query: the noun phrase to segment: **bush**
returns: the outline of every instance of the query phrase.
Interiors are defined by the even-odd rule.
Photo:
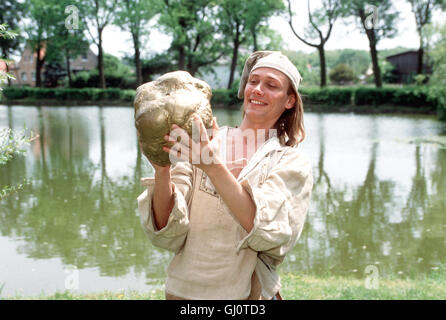
[[[438,114],[446,120],[446,90],[441,87],[413,86],[412,87],[394,88],[353,87],[341,88],[302,88],[299,90],[303,100],[304,104],[317,104],[331,106],[368,106],[391,105],[411,107],[425,111],[432,112],[437,109]],[[76,101],[102,101],[125,102],[132,103],[135,95],[135,90],[125,90],[114,88],[105,89],[93,88],[71,89],[73,88],[42,88],[20,87],[5,87],[3,92],[6,99],[11,100],[30,99],[41,100]],[[211,104],[214,106],[220,105],[227,106],[233,106],[238,105],[242,102],[237,98],[237,84],[231,89],[214,89]]]
[[[353,70],[346,64],[337,64],[329,73],[329,77],[332,82],[339,85],[351,83],[355,80],[355,76]]]
[[[4,88],[4,96],[10,100],[17,100],[29,98],[38,100],[53,99],[64,101],[70,100],[77,101],[99,101],[104,100],[113,101],[121,101],[132,102],[135,94],[135,90],[125,90],[114,88],[105,89],[91,88],[74,89],[70,88],[51,88],[9,87]]]
[[[11,100],[16,100],[25,98],[29,96],[32,89],[33,88],[25,87],[5,87],[3,90],[4,97]]]
[[[351,105],[351,98],[355,88],[301,88],[300,93],[304,103],[311,103],[333,105]]]
[[[130,74],[114,74],[106,73],[105,76],[106,87],[113,88],[132,89],[136,87],[136,79],[134,75]],[[93,70],[91,71],[83,71],[76,74],[72,77],[72,88],[97,88],[99,83],[99,74],[97,70]]]
[[[387,88],[374,88],[360,87],[355,90],[354,100],[354,104],[359,106],[362,105],[370,105],[374,106],[391,103],[395,89]]]
[[[429,89],[429,94],[431,99],[436,103],[437,109],[437,118],[442,121],[446,121],[446,89],[445,87],[435,86],[431,86]]]
[[[232,106],[237,105],[241,103],[241,100],[236,96],[238,95],[239,79],[238,79],[232,84],[231,89],[216,89],[212,90],[212,94],[211,105],[217,105]]]
[[[132,68],[120,61],[120,59],[109,54],[104,54],[104,70],[106,86],[108,88],[116,88],[131,89],[136,88],[136,77]],[[73,74],[72,79],[72,88],[94,88],[99,86],[99,71],[96,69],[88,71],[83,71]]]
[[[213,89],[212,94],[211,105],[219,105],[230,106],[240,104],[241,100],[237,98],[237,94],[234,94],[234,92],[230,90],[226,89]]]
[[[382,105],[392,105],[405,106],[423,109],[427,111],[435,111],[437,104],[437,99],[430,94],[427,87],[420,87],[410,86],[412,87],[392,88],[357,88],[355,92],[354,101],[355,105],[371,105],[375,106]]]
[[[436,107],[437,103],[436,99],[430,95],[427,87],[407,87],[399,88],[394,91],[392,103],[397,105],[401,105],[415,107],[422,107],[434,111]]]

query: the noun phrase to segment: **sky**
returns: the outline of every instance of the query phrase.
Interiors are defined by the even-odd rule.
[[[395,0],[393,3],[394,7],[399,9],[400,15],[397,20],[397,25],[398,35],[392,39],[384,39],[378,43],[378,49],[389,49],[398,47],[419,48],[419,41],[414,16],[411,10],[411,6],[407,0]],[[326,50],[345,49],[345,48],[369,50],[369,46],[367,38],[365,34],[361,32],[356,23],[347,23],[342,20],[337,20],[333,28],[332,34],[326,45]],[[122,31],[119,27],[113,26],[108,26],[104,31],[104,51],[119,57],[123,57],[126,53],[131,54],[133,50],[130,34]],[[295,51],[312,52],[316,49],[306,45],[302,42],[293,34],[286,17],[272,17],[270,21],[271,28],[275,30],[282,35],[285,49]],[[169,48],[171,37],[153,29],[144,47],[143,55],[148,55],[155,52],[162,52]],[[307,0],[292,1],[292,8],[295,13],[293,23],[296,31],[302,34],[305,26],[308,22],[308,15]],[[444,22],[446,19],[446,14],[441,12],[435,12],[433,18],[434,22]],[[321,0],[311,0],[312,11],[320,6]],[[97,50],[93,44],[91,48],[96,54]],[[150,25],[154,25],[157,21],[151,21]]]

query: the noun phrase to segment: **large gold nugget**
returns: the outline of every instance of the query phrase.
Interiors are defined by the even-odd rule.
[[[212,128],[212,112],[210,102],[212,94],[210,86],[205,82],[191,76],[188,72],[182,71],[177,71],[164,74],[156,80],[142,85],[137,88],[134,101],[135,115],[135,124],[138,134],[138,138],[144,154],[154,163],[161,166],[166,166],[171,164],[168,153],[161,148],[168,145],[163,137],[171,131],[172,124],[176,124],[184,129],[192,136],[192,119],[194,114],[198,114],[201,118],[206,128]]]

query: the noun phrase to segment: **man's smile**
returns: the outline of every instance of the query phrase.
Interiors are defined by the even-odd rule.
[[[267,103],[254,99],[250,99],[250,101],[252,104],[261,105],[267,105]]]

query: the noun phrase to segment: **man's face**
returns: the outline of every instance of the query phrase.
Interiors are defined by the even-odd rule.
[[[250,73],[244,92],[244,106],[245,116],[248,117],[251,122],[259,124],[264,123],[270,123],[274,124],[275,122],[285,110],[293,107],[295,100],[294,95],[288,95],[288,89],[290,85],[290,82],[287,76],[278,70],[270,68],[263,67],[254,70]]]

